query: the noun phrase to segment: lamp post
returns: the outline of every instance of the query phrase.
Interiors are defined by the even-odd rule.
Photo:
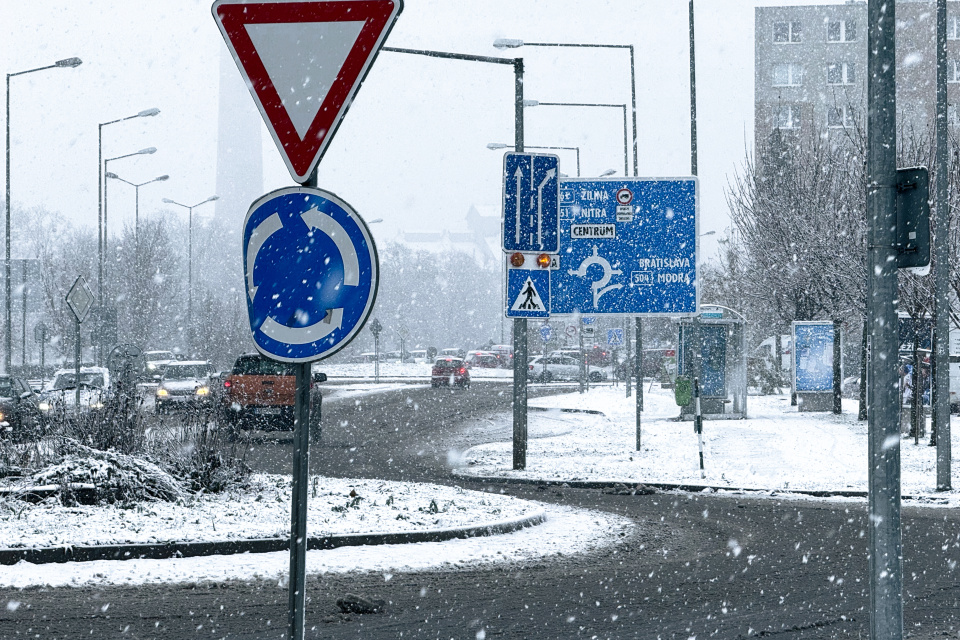
[[[527,322],[525,318],[514,318],[514,327],[513,439],[513,469],[522,470],[526,468],[527,438],[527,382],[526,378],[527,344]],[[523,58],[502,58],[434,51],[383,47],[380,51],[386,51],[446,59],[513,66],[514,75],[515,150],[522,152],[524,148],[523,93]]]
[[[163,198],[162,203],[171,204],[188,209],[188,316],[189,346],[192,352],[193,346],[193,324],[192,301],[192,213],[193,209],[199,206],[219,199],[218,195],[212,195],[206,199],[193,205],[186,205],[167,198]]]
[[[135,189],[135,242],[138,251],[139,241],[139,188],[148,184],[156,182],[165,181],[169,179],[168,175],[159,176],[151,180],[140,183],[134,183],[120,177],[116,173],[110,172],[106,172],[105,177],[123,182],[134,187]]]
[[[634,176],[638,175],[637,170],[638,158],[636,112],[636,89],[634,55],[634,45],[628,45],[571,43],[545,43],[527,42],[517,39],[498,39],[494,41],[493,46],[498,49],[517,48],[525,46],[573,48],[596,48],[625,49],[629,50],[630,62],[630,77],[631,99],[633,158]]]
[[[580,147],[574,146],[539,146],[525,145],[524,149],[547,150],[562,150],[575,151],[576,155],[577,173],[577,177],[580,177]],[[497,150],[502,149],[515,148],[514,145],[508,145],[504,143],[489,143],[485,146],[491,150]]]
[[[543,102],[535,100],[524,100],[524,107],[555,106],[581,108],[617,108],[622,110],[623,120],[624,176],[629,175],[628,140],[627,103],[622,103],[618,104],[598,103],[547,102]]]
[[[11,150],[10,105],[10,78],[53,68],[74,68],[82,64],[82,59],[75,57],[57,60],[54,64],[28,70],[6,74],[6,155],[5,159],[6,175],[5,209],[6,216],[5,221],[5,342],[4,364],[6,373],[10,373],[12,342],[11,338],[12,328],[11,301],[11,169],[10,154]]]
[[[159,109],[151,108],[126,117],[104,122],[98,124],[98,305],[102,310],[103,302],[103,284],[104,256],[106,252],[106,215],[104,202],[105,198],[105,186],[103,182],[103,174],[107,169],[106,162],[143,153],[154,153],[156,148],[151,151],[143,150],[134,154],[112,158],[104,162],[102,152],[102,137],[103,127],[135,118],[146,117],[151,117],[159,114]]]

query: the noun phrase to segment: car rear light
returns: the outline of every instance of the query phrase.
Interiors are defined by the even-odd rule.
[[[225,381],[224,382],[224,387],[226,388],[230,388],[232,385],[231,381],[227,380]]]
[[[466,373],[466,368],[462,367],[459,370],[459,374],[461,374],[461,375]]]

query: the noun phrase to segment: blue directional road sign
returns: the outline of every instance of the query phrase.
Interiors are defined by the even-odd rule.
[[[565,179],[561,181],[560,236],[559,267],[551,273],[551,315],[583,313],[617,315],[686,315],[696,313],[698,308],[697,235],[698,181],[693,177],[666,179]]]
[[[289,362],[310,362],[328,357],[348,344],[362,328],[373,307],[378,287],[379,267],[375,245],[366,225],[352,207],[332,193],[308,187],[290,187],[271,192],[253,203],[245,219],[243,241],[243,262],[250,326],[257,349],[272,359]]]
[[[558,249],[559,171],[559,160],[557,155],[517,153],[508,153],[504,155],[503,248],[505,252],[537,252],[556,253]]]
[[[507,274],[506,303],[506,316],[516,318],[548,318],[550,305],[550,271],[545,269],[508,269]]]
[[[552,336],[552,328],[549,324],[545,324],[540,327],[540,334],[542,342],[549,342]]]
[[[612,329],[607,329],[607,342],[609,347],[618,347],[624,344],[623,328],[614,328]]]

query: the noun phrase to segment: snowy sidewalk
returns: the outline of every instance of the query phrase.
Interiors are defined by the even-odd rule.
[[[584,394],[576,393],[532,399],[529,406],[549,409],[530,412],[526,471],[512,471],[512,442],[495,443],[473,447],[463,454],[464,467],[457,470],[463,476],[553,481],[637,483],[658,483],[767,491],[867,492],[867,423],[856,421],[856,401],[844,400],[844,414],[837,416],[830,413],[801,413],[789,404],[789,396],[749,396],[747,420],[704,421],[705,479],[700,476],[697,441],[692,422],[674,421],[679,412],[671,391],[655,386],[645,393],[642,420],[642,451],[635,451],[635,398],[626,398],[623,388],[595,388]],[[925,497],[953,506],[960,506],[960,492],[935,492],[936,449],[926,445],[929,436],[917,445],[906,439],[902,442],[902,494]],[[960,451],[960,424],[953,418],[953,451]],[[603,415],[561,412],[560,408],[601,411]]]

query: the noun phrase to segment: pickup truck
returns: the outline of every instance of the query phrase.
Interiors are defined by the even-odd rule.
[[[293,364],[271,360],[258,353],[239,355],[233,368],[223,381],[223,391],[221,395],[219,417],[226,427],[228,435],[232,440],[240,438],[245,430],[278,431],[292,431],[294,427],[295,379],[295,368]],[[319,424],[321,397],[318,383],[326,381],[326,374],[316,373],[311,378],[311,406],[310,419],[311,438],[316,442],[320,432]]]

